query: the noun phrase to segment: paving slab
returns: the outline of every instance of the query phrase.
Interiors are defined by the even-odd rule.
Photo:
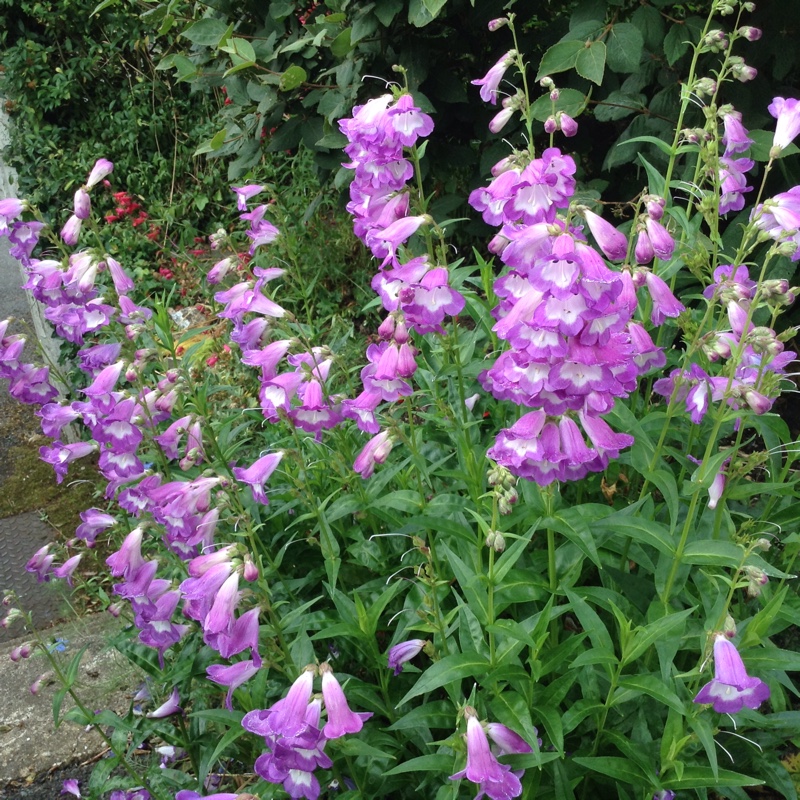
[[[43,686],[35,696],[29,687],[50,668],[46,658],[41,652],[15,663],[8,657],[14,647],[30,639],[22,637],[0,646],[0,797],[13,797],[8,784],[18,784],[61,765],[88,761],[105,750],[105,742],[96,732],[66,721],[56,730],[53,722],[52,699],[59,686],[55,683]],[[46,632],[48,640],[65,649],[55,654],[65,667],[83,646],[88,646],[80,665],[76,687],[78,694],[91,709],[110,708],[121,714],[127,713],[134,692],[142,677],[129,662],[107,644],[109,635],[120,629],[120,622],[106,613],[86,617],[76,622],[54,627]],[[68,697],[63,706],[64,713],[74,705]]]

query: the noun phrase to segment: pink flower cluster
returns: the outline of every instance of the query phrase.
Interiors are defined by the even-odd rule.
[[[465,768],[451,776],[450,780],[459,780],[465,778],[479,786],[478,797],[488,796],[492,800],[510,800],[522,794],[521,778],[524,770],[512,771],[510,766],[500,763],[497,757],[501,755],[531,753],[533,748],[522,737],[504,725],[497,723],[482,724],[473,708],[467,706],[465,713],[467,724],[466,738],[467,758]],[[495,745],[494,749],[490,746],[489,737]]]
[[[339,121],[340,128],[349,140],[345,150],[351,161],[344,165],[354,171],[348,210],[354,217],[354,231],[382,263],[371,284],[389,314],[379,328],[380,341],[367,349],[368,364],[361,372],[363,391],[356,398],[342,402],[342,415],[355,421],[361,430],[375,435],[356,461],[355,468],[366,479],[392,446],[386,434],[381,432],[374,412],[382,402],[393,402],[412,393],[410,379],[416,370],[416,351],[411,334],[443,333],[444,317],[459,314],[465,303],[463,296],[450,287],[447,269],[431,263],[426,255],[400,262],[401,248],[416,232],[433,222],[426,214],[410,215],[411,194],[406,185],[414,173],[413,163],[407,158],[407,149],[415,146],[420,137],[428,136],[433,131],[433,120],[416,106],[411,95],[403,92],[397,99],[387,94],[354,108],[352,117]]]
[[[333,764],[324,751],[327,741],[360,731],[371,713],[353,712],[350,708],[342,688],[328,663],[307,666],[293,684],[286,696],[267,709],[251,711],[241,721],[245,730],[263,737],[267,750],[255,762],[254,769],[259,776],[270,783],[281,784],[290,797],[317,800],[320,794],[320,784],[314,773],[317,768],[328,769]],[[322,697],[312,697],[314,676],[320,672]],[[327,720],[322,724],[323,705]]]
[[[699,425],[713,403],[723,400],[734,409],[748,408],[757,414],[767,413],[775,401],[765,393],[765,384],[784,372],[797,354],[786,350],[772,329],[754,326],[749,318],[753,301],[775,306],[786,305],[795,300],[786,280],[763,281],[760,288],[750,279],[747,266],[722,265],[714,271],[714,281],[703,293],[708,300],[718,302],[725,307],[730,327],[729,331],[716,331],[703,341],[703,352],[712,363],[739,354],[739,359],[732,367],[732,374],[712,376],[696,363],[685,370],[673,370],[668,377],[655,381],[654,392],[683,403],[693,422]]]
[[[600,471],[634,440],[628,434],[615,434],[599,416],[611,410],[616,399],[634,391],[638,377],[666,360],[643,327],[632,320],[637,307],[636,286],[646,286],[652,298],[654,325],[684,309],[657,275],[644,267],[617,273],[608,268],[599,253],[587,244],[579,228],[568,228],[557,212],[567,207],[574,189],[575,162],[553,147],[526,163],[519,153],[496,164],[490,185],[472,192],[469,200],[488,224],[503,226],[489,247],[510,270],[495,281],[494,292],[501,300],[494,310],[496,335],[511,346],[479,378],[484,389],[498,398],[536,409],[522,417],[515,425],[500,432],[488,455],[517,475],[545,485],[555,480],[577,480],[591,471]],[[651,196],[645,199],[647,212],[637,239],[638,262],[645,263],[656,255],[667,259],[675,245],[660,220],[664,202]],[[627,251],[625,236],[595,214],[584,211],[587,223],[605,256],[622,261]]]

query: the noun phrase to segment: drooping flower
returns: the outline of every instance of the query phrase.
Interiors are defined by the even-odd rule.
[[[105,158],[100,158],[95,163],[88,177],[86,184],[86,188],[91,188],[109,175],[114,170],[114,164]]]
[[[71,794],[79,798],[82,796],[80,792],[78,780],[76,779],[65,779],[63,782],[60,794]]]
[[[522,794],[522,788],[519,778],[508,765],[500,764],[490,748],[487,735],[474,709],[468,707],[465,711],[467,722],[466,744],[467,748],[467,762],[464,769],[450,776],[450,780],[459,780],[465,777],[479,786],[478,798],[485,794],[492,800],[510,800]]]
[[[480,96],[483,101],[493,104],[497,103],[499,86],[507,70],[514,62],[516,55],[515,50],[510,50],[499,59],[490,69],[483,78],[472,80],[471,83],[480,87]]]
[[[245,468],[234,467],[233,472],[238,481],[248,484],[251,488],[254,500],[267,506],[269,502],[265,490],[265,483],[281,462],[283,451],[278,451],[277,453],[269,454],[260,458],[249,467]]]
[[[182,713],[183,710],[180,704],[180,698],[177,685],[173,690],[169,698],[163,704],[146,715],[149,718],[161,719],[178,713]]]
[[[364,721],[373,716],[371,712],[353,712],[349,707],[344,693],[329,664],[325,662],[318,667],[322,677],[322,693],[328,719],[322,731],[326,739],[335,739],[350,733],[357,733],[362,729]]]
[[[714,659],[714,678],[702,688],[694,699],[694,703],[711,704],[717,713],[735,713],[746,707],[756,709],[771,696],[769,687],[758,678],[749,676],[736,647],[724,634],[718,634],[715,638],[713,647]]]
[[[404,664],[414,658],[423,648],[427,644],[426,640],[418,639],[414,639],[404,642],[402,642],[390,648],[388,655],[388,667],[394,671],[394,676],[399,675],[402,671]]]
[[[800,131],[800,101],[792,98],[775,97],[768,108],[770,113],[777,121],[773,141],[773,147],[782,150],[791,144]]]

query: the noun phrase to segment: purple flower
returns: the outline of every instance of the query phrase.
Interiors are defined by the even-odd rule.
[[[325,662],[318,666],[322,676],[322,693],[328,720],[323,729],[323,734],[326,739],[335,739],[350,733],[357,733],[362,729],[364,721],[371,717],[372,713],[354,712],[350,709],[341,686],[335,677],[329,664]]]
[[[724,634],[718,634],[715,638],[713,649],[714,655],[714,678],[702,688],[694,699],[694,703],[711,704],[717,713],[734,713],[739,711],[745,706],[755,710],[770,697],[769,687],[758,678],[749,676],[736,648]]]
[[[73,214],[64,225],[60,232],[60,236],[63,242],[69,246],[73,246],[77,244],[82,224],[82,219]]]
[[[402,671],[404,663],[414,658],[423,648],[427,644],[427,640],[415,639],[400,643],[390,648],[388,652],[388,667],[394,670],[394,675],[399,675]]]
[[[263,456],[247,468],[233,467],[233,473],[237,480],[250,485],[254,500],[267,506],[269,502],[265,492],[265,483],[281,462],[283,455],[283,450],[279,452]]]
[[[361,475],[362,479],[368,479],[374,472],[376,465],[384,463],[389,454],[394,446],[394,442],[390,435],[389,431],[383,431],[372,438],[369,441],[358,455],[353,465],[353,469]]]
[[[582,213],[592,234],[603,253],[612,261],[620,261],[625,259],[627,252],[627,237],[608,222],[598,215],[588,209],[583,209]]]
[[[86,184],[86,188],[91,188],[109,175],[113,171],[114,167],[113,163],[104,158],[100,158],[95,163],[88,177]]]
[[[228,691],[226,697],[226,708],[232,711],[232,697],[233,691],[257,673],[260,667],[255,664],[253,660],[242,661],[230,666],[218,665],[209,666],[206,671],[209,679],[215,683],[228,687]]]
[[[91,201],[88,193],[82,186],[74,193],[74,215],[83,221],[90,216],[91,210]]]
[[[720,167],[719,176],[721,192],[719,212],[722,216],[732,210],[739,211],[743,209],[745,201],[743,194],[752,191],[752,187],[747,186],[747,180],[745,173],[752,169],[754,162],[749,159],[734,159],[723,156],[720,160]]]
[[[167,701],[151,712],[146,715],[149,718],[161,719],[178,713],[182,713],[182,709],[180,705],[180,699],[177,686],[176,685]]]
[[[800,101],[792,98],[786,99],[782,97],[775,97],[768,108],[769,112],[777,121],[772,145],[780,151],[788,147],[800,132]]]
[[[63,781],[62,788],[60,794],[71,794],[79,798],[81,797],[79,786],[77,779],[68,779]]]
[[[652,323],[657,326],[661,325],[666,317],[678,317],[686,308],[677,300],[664,280],[651,271],[646,271],[645,276],[645,282],[653,303],[652,307],[651,318]]]
[[[468,707],[466,711],[467,725],[466,741],[467,749],[467,761],[465,769],[450,776],[450,780],[459,780],[465,777],[479,786],[478,798],[485,794],[492,800],[509,800],[518,796],[523,792],[519,778],[511,770],[510,766],[499,763],[491,751],[486,733],[474,710]]]
[[[52,573],[53,577],[60,579],[66,579],[69,586],[73,586],[72,576],[82,557],[82,554],[77,554],[66,561],[61,566],[54,568]]]
[[[578,125],[575,120],[564,112],[559,112],[559,118],[558,120],[561,131],[566,137],[571,137],[576,135],[578,130]]]
[[[230,187],[237,197],[237,208],[241,211],[247,211],[247,201],[256,195],[263,191],[264,187],[256,184],[250,184],[240,187]]]
[[[496,64],[490,68],[486,75],[482,78],[471,81],[472,84],[480,87],[480,96],[483,101],[493,104],[497,104],[498,94],[498,88],[507,70],[514,62],[516,51],[510,50],[498,60]]]
[[[8,222],[18,219],[28,207],[27,201],[14,198],[5,198],[0,201],[0,236],[7,235],[9,231]]]
[[[725,147],[724,155],[727,156],[747,151],[753,142],[742,123],[742,116],[740,112],[734,110],[729,105],[719,112],[723,121],[724,132],[722,140]]]
[[[133,290],[135,285],[132,279],[125,273],[124,269],[118,261],[111,256],[107,256],[106,261],[112,280],[115,290],[118,295],[123,295]]]
[[[50,545],[48,544],[37,550],[25,566],[26,571],[36,575],[38,582],[44,582],[50,579],[48,573],[52,565],[54,558],[53,554],[49,554],[49,549]]]

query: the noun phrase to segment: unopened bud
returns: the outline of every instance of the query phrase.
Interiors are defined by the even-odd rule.
[[[743,10],[750,13],[754,12],[756,7],[756,3],[748,1],[743,3],[742,6]]]
[[[762,30],[752,26],[742,26],[737,31],[739,35],[751,42],[759,40],[762,36]]]
[[[556,88],[553,88],[550,93],[549,97],[552,102],[556,102],[559,100],[560,96],[560,90]]]
[[[555,133],[559,129],[556,121],[555,116],[551,115],[545,120],[544,125],[544,129],[546,133],[551,134]]]
[[[716,81],[708,77],[703,77],[696,81],[693,87],[694,92],[696,93],[710,96],[716,93],[718,85]]]
[[[253,561],[249,553],[244,556],[243,575],[244,580],[251,583],[257,580],[259,576],[258,567]]]
[[[768,551],[771,547],[771,543],[766,537],[761,537],[754,542],[754,547],[764,552]]]
[[[553,80],[549,77],[544,77],[539,81],[539,85],[543,88],[548,90],[552,90],[555,88],[555,84]]]
[[[491,20],[488,24],[488,29],[490,32],[494,32],[507,25],[509,21],[507,17],[502,17]]]
[[[717,29],[708,32],[704,37],[702,41],[702,45],[708,48],[713,52],[718,52],[727,48],[728,44],[728,38],[724,31]]]
[[[735,637],[736,633],[736,623],[733,617],[729,614],[727,614],[723,626],[723,632],[725,636],[731,639]]]
[[[797,242],[791,240],[787,240],[779,243],[774,247],[774,251],[779,255],[792,257],[797,250],[798,246]]]
[[[485,542],[486,546],[494,550],[499,553],[503,552],[505,548],[505,540],[503,534],[497,531],[490,531],[487,535]]]

